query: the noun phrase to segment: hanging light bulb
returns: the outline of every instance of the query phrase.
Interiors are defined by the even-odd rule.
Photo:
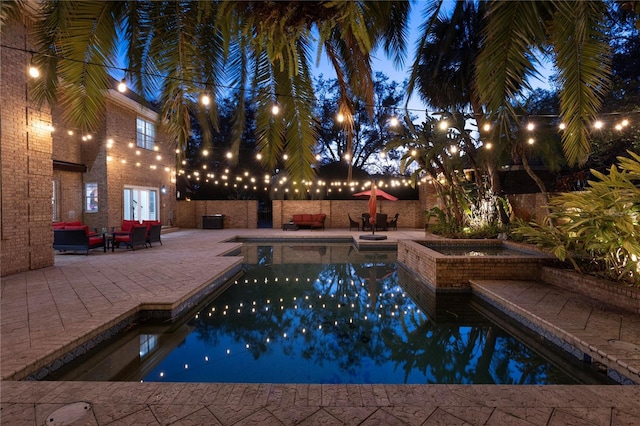
[[[28,70],[28,74],[33,78],[38,78],[40,75],[39,69],[35,66],[33,59],[33,56],[32,56]]]
[[[200,99],[202,104],[206,106],[208,106],[210,103],[210,98],[207,94],[203,94]]]
[[[398,121],[397,116],[396,118],[395,116],[390,119],[390,125],[394,127],[398,125]]]
[[[278,104],[274,104],[272,107],[272,114],[274,115],[278,115],[280,111],[280,108]]]
[[[344,118],[344,114],[340,113],[339,113],[336,118],[339,123],[340,123],[344,122],[345,116]]]
[[[530,122],[531,123],[528,123],[526,127],[528,131],[533,131],[535,127],[534,123]]]
[[[121,93],[123,93],[127,91],[126,79],[124,77],[120,82],[117,87],[117,90]]]

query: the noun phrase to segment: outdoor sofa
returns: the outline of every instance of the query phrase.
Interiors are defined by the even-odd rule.
[[[96,248],[103,247],[103,251],[106,251],[105,238],[104,234],[90,232],[88,226],[78,225],[66,225],[62,226],[58,224],[54,229],[54,234],[53,249],[60,251],[84,251],[87,256],[90,250]]]
[[[295,214],[292,216],[292,220],[298,227],[305,228],[322,228],[324,231],[324,223],[326,218],[326,214]]]

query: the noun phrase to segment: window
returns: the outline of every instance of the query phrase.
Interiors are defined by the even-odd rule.
[[[144,149],[153,150],[155,145],[155,127],[154,123],[146,120],[142,118],[138,117],[137,120],[137,146]]]
[[[60,216],[59,211],[59,182],[53,179],[52,184],[52,215],[53,213],[52,220],[53,222],[59,221]]]
[[[158,347],[158,335],[151,335],[143,334],[139,336],[140,342],[140,347],[139,354],[140,358],[143,358],[154,350]]]
[[[85,183],[85,212],[98,212],[98,183]]]

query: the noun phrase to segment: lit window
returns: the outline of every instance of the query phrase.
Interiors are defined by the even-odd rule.
[[[52,219],[54,222],[59,220],[60,216],[59,211],[59,181],[53,179],[52,184],[52,208],[53,214]]]
[[[142,118],[137,118],[137,146],[144,149],[153,150],[155,145],[155,127],[154,123],[146,120]]]
[[[98,212],[98,187],[97,183],[85,183],[85,212]]]

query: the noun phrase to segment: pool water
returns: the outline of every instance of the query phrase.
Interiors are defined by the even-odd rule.
[[[200,308],[184,322],[164,327],[146,325],[122,338],[111,350],[103,350],[97,359],[88,362],[61,378],[65,380],[120,380],[185,382],[411,384],[443,383],[452,384],[541,384],[602,383],[598,376],[584,378],[582,367],[561,368],[548,360],[559,354],[545,355],[546,348],[533,350],[482,315],[468,294],[444,295],[444,303],[420,289],[425,287],[411,274],[396,265],[396,252],[359,252],[349,245],[245,244],[242,253],[251,263],[246,264],[244,274],[212,301]]]

